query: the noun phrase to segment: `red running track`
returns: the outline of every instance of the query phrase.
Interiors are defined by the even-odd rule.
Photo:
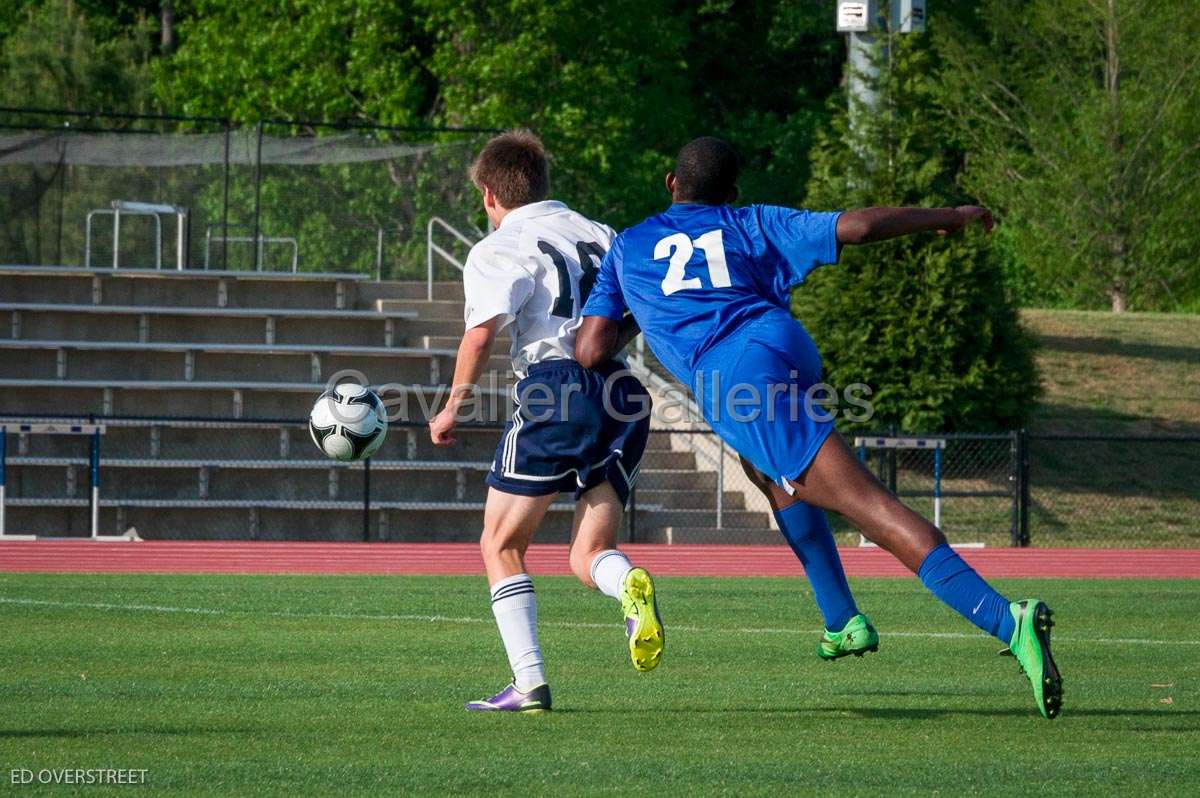
[[[209,541],[94,542],[89,540],[0,541],[0,572],[343,574],[410,574],[481,575],[484,567],[474,544],[249,542]],[[987,578],[1200,578],[1200,549],[996,549],[960,549],[965,559]],[[623,547],[634,561],[660,576],[801,576],[801,567],[785,546],[658,545],[642,544]],[[903,577],[911,574],[886,552],[872,548],[845,548],[840,551],[848,574],[853,577]],[[566,545],[533,545],[526,559],[533,574],[569,575]]]

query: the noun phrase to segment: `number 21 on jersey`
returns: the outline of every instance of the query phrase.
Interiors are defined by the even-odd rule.
[[[698,289],[702,287],[701,277],[685,278],[686,266],[697,248],[703,252],[707,266],[711,288],[723,288],[731,286],[723,242],[722,230],[716,228],[692,240],[681,232],[666,237],[657,242],[654,251],[654,260],[669,259],[667,273],[660,285],[666,297],[682,290]]]

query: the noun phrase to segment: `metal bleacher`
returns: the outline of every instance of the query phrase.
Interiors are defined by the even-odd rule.
[[[0,389],[0,412],[6,420],[41,417],[103,420],[99,524],[105,534],[120,534],[132,525],[145,538],[344,540],[373,540],[475,540],[487,489],[482,481],[497,441],[497,430],[461,428],[454,448],[434,447],[421,427],[421,406],[435,406],[452,371],[461,318],[461,285],[437,282],[429,301],[425,282],[377,282],[359,275],[0,266]],[[89,528],[88,455],[77,438],[10,434],[8,442],[8,532],[81,536]],[[330,376],[344,369],[358,370],[406,404],[413,424],[396,424],[369,467],[371,506],[364,521],[364,466],[330,462],[312,445],[303,422],[314,397]],[[714,504],[715,473],[697,470],[694,453],[673,449],[670,435],[654,436],[639,479],[637,528],[640,540],[704,540],[702,515]],[[741,493],[724,493],[725,512],[748,539],[774,540],[766,514],[744,510]],[[565,541],[570,531],[569,502],[555,503],[540,541]],[[490,389],[497,396],[508,392],[507,360],[501,351],[491,365],[506,376]]]

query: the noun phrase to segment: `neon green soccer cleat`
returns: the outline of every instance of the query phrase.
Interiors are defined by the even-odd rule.
[[[869,652],[877,652],[880,639],[875,628],[864,614],[858,614],[849,620],[840,632],[825,631],[817,647],[817,655],[824,660],[834,660],[851,654],[860,657]]]
[[[1029,599],[1012,602],[1009,607],[1015,621],[1015,628],[1009,649],[1000,653],[1007,653],[1016,658],[1021,670],[1030,681],[1039,710],[1046,719],[1054,719],[1062,710],[1062,680],[1051,654],[1050,643],[1050,630],[1053,625],[1051,610],[1041,600]]]
[[[621,604],[626,620],[626,630],[631,659],[635,669],[642,672],[653,670],[661,661],[664,645],[664,631],[657,607],[653,583],[649,575],[643,568],[634,567],[625,576],[621,591]]]

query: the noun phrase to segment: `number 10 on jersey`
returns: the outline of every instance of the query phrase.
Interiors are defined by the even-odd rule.
[[[705,254],[711,288],[722,288],[731,286],[723,242],[722,230],[716,228],[692,240],[681,232],[661,239],[654,248],[654,260],[669,259],[667,273],[661,284],[664,295],[669,296],[678,291],[702,288],[701,277],[685,278],[685,268],[697,248]]]
[[[572,277],[565,257],[551,244],[545,241],[538,241],[539,251],[549,257],[556,270],[558,278],[559,293],[551,309],[551,315],[569,319],[575,317],[575,307],[572,292]],[[581,306],[585,303],[595,282],[598,268],[592,257],[598,261],[604,257],[605,251],[598,243],[581,241],[576,243],[577,254],[582,274],[579,281],[578,290]]]

